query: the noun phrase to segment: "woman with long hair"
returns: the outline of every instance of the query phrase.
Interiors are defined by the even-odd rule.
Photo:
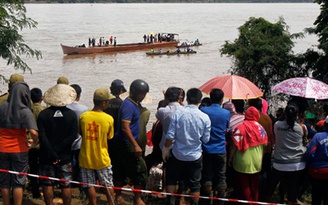
[[[302,126],[297,122],[297,118],[299,111],[298,105],[291,103],[286,106],[284,113],[286,119],[282,121],[277,121],[274,126],[274,132],[276,140],[273,155],[273,163],[270,175],[269,175],[266,195],[268,200],[270,199],[274,192],[278,183],[283,179],[285,180],[287,195],[288,204],[298,204],[297,198],[301,185],[302,180],[301,180],[305,173],[306,162],[305,161],[305,153],[307,148],[304,146],[303,141],[304,132]]]

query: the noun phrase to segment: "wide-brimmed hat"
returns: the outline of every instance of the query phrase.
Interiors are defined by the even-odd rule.
[[[59,107],[63,107],[72,103],[76,100],[77,95],[75,90],[70,86],[65,84],[56,84],[56,85],[47,90],[44,94],[44,102],[52,106]]]

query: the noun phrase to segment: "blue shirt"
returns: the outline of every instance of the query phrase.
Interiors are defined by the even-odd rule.
[[[228,110],[224,109],[218,104],[212,104],[211,106],[207,106],[201,107],[201,111],[208,115],[211,121],[211,131],[209,143],[203,144],[203,150],[205,153],[216,154],[226,153],[226,139],[225,135],[228,128],[229,130],[230,118],[230,113]]]
[[[140,113],[139,109],[138,104],[128,97],[123,102],[121,106],[119,111],[118,122],[118,126],[115,135],[115,139],[118,139],[128,141],[123,132],[121,128],[122,121],[129,122],[130,122],[130,129],[135,140],[136,139],[137,141],[140,128]]]
[[[306,154],[307,164],[310,168],[327,168],[328,166],[328,133],[326,132],[320,132],[316,134],[315,134],[313,138],[309,144]]]
[[[172,152],[175,157],[179,160],[184,161],[194,161],[200,158],[202,154],[202,143],[208,143],[210,136],[211,122],[208,116],[199,110],[197,106],[193,105],[188,105],[183,108],[176,110],[172,116],[166,138],[170,140],[174,140],[173,145]]]

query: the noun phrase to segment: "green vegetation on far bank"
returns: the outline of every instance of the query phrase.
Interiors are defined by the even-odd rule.
[[[24,0],[25,3],[311,3],[314,1],[310,0]]]

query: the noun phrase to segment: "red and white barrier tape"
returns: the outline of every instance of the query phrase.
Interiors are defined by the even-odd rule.
[[[257,204],[268,205],[283,205],[281,204],[264,202],[252,201],[234,199],[222,198],[215,197],[197,196],[192,195],[176,194],[164,192],[161,192],[146,190],[132,188],[116,187],[109,187],[115,189],[113,190],[118,190],[132,192],[136,192],[150,194],[159,195],[159,194],[163,195],[172,196],[181,196],[191,198],[196,198],[212,200],[216,200],[230,202]],[[75,184],[92,186],[102,188],[106,188],[106,187],[102,185],[85,183],[85,182],[72,181],[64,179],[57,178],[39,175],[32,174],[23,172],[19,172],[8,170],[0,169],[0,172],[13,174],[18,175],[28,176],[43,179],[57,181],[62,182],[66,182]]]

